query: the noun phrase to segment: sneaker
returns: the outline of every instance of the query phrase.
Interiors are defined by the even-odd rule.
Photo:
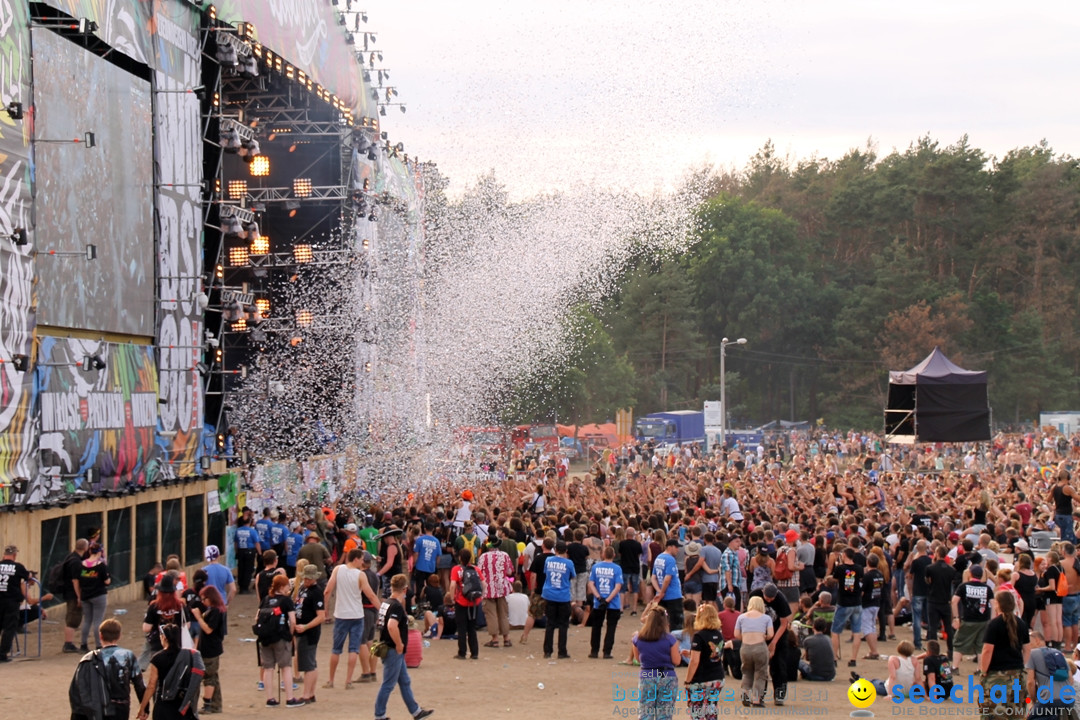
[[[84,653],[84,654],[89,652],[89,649],[87,645],[84,644],[79,646],[79,648],[78,652]]]
[[[556,657],[559,659],[569,659],[572,657],[568,654],[561,653]]]
[[[848,667],[856,667],[856,660],[853,659],[848,661]]]
[[[264,691],[265,687],[264,682],[260,681],[258,682],[257,683],[257,690],[260,691]]]
[[[545,658],[543,659],[549,659],[552,657],[552,653],[544,653],[543,657]]]
[[[275,707],[279,705],[279,701],[275,699],[267,699],[265,704],[269,707]]]
[[[599,655],[596,653],[589,653],[587,657],[590,659],[598,659]]]
[[[72,643],[64,643],[62,650],[63,653],[70,654],[79,653],[78,648]]]
[[[10,657],[6,656],[0,656],[0,663],[8,663],[12,661]]]
[[[414,720],[422,720],[430,716],[435,712],[434,709],[421,709],[417,714],[413,716]]]
[[[611,654],[605,654],[601,657],[604,659],[609,660],[613,659],[613,655]]]
[[[300,707],[306,705],[306,700],[299,698],[295,698],[286,700],[286,706],[291,708],[294,707]]]

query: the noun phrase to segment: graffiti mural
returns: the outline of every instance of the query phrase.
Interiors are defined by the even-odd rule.
[[[217,2],[218,18],[234,25],[242,21],[254,26],[256,40],[287,59],[345,102],[357,118],[369,115],[368,108],[369,98],[365,89],[361,71],[352,46],[345,42],[345,29],[337,23],[337,14],[333,5],[321,0],[222,0]]]
[[[123,54],[143,64],[150,65],[152,56],[151,45],[151,12],[153,4],[150,0],[43,0],[49,5],[75,18],[88,18],[99,24],[95,35]]]
[[[200,187],[203,155],[199,99],[183,90],[200,85],[199,17],[194,9],[173,0],[154,1],[154,27],[155,89],[160,90],[155,99],[155,156],[157,160],[159,257],[158,268],[160,307],[158,331],[160,385],[161,389],[160,429],[167,434],[160,442],[167,448],[172,462],[162,470],[167,475],[189,476],[198,474],[197,462],[202,452],[201,441],[204,398],[196,365],[202,360],[203,312],[198,303],[203,268]]]
[[[34,265],[31,253],[34,237],[31,219],[29,128],[32,118],[30,107],[30,42],[26,3],[19,0],[0,0],[0,106],[5,108],[12,102],[22,103],[25,116],[20,120],[0,108],[0,235],[4,240],[0,245],[0,503],[4,502],[14,478],[31,478],[36,470],[34,425],[31,421],[33,378],[31,373],[19,371],[11,360],[18,355],[30,356],[35,322],[33,288]],[[7,240],[17,228],[25,229],[27,244],[20,246]]]
[[[40,419],[39,470],[23,497],[12,497],[13,502],[39,503],[58,499],[73,493],[97,493],[153,484],[162,464],[167,461],[155,443],[158,408],[158,382],[153,347],[127,344],[115,344],[94,340],[46,337],[40,340],[35,378],[35,410]]]

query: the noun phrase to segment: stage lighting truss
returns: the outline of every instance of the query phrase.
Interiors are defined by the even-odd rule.
[[[305,184],[298,187],[294,182],[294,187],[249,188],[249,198],[252,203],[285,203],[301,198],[308,202],[328,201],[339,202],[346,200],[349,196],[348,188],[344,185],[318,186]]]

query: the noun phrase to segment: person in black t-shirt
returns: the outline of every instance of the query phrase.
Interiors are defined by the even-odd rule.
[[[926,606],[928,590],[925,577],[927,568],[932,564],[932,559],[927,553],[927,542],[924,538],[916,542],[914,550],[907,569],[907,574],[910,580],[912,619],[914,643],[917,650],[922,650],[922,632],[926,619]]]
[[[628,536],[618,544],[617,551],[619,558],[619,565],[622,570],[624,580],[622,606],[624,612],[629,611],[631,615],[635,615],[637,611],[637,604],[640,585],[640,558],[644,551],[642,545],[633,535],[634,530],[631,528],[627,530]]]
[[[953,674],[950,659],[941,653],[938,641],[930,639],[927,643],[927,652],[922,656],[924,684],[928,695],[931,688],[936,684],[942,686],[946,696],[950,695],[953,685]]]
[[[405,663],[405,655],[408,643],[408,617],[404,606],[408,579],[405,574],[396,574],[390,580],[391,595],[380,607],[379,616],[380,640],[389,646],[387,653],[382,659],[383,667],[383,678],[375,703],[375,718],[385,718],[387,701],[395,686],[399,687],[405,704],[411,716],[417,720],[421,720],[431,715],[435,711],[428,709],[422,709],[413,696],[410,679]]]
[[[10,662],[9,654],[18,627],[21,603],[27,598],[27,582],[30,576],[26,568],[15,560],[19,549],[13,545],[8,545],[0,562],[0,662]]]
[[[928,639],[937,639],[939,629],[944,628],[949,657],[953,652],[953,629],[951,604],[952,588],[956,572],[944,561],[948,550],[942,545],[937,547],[934,554],[935,560],[927,569],[924,575],[928,590],[927,599]]]
[[[316,657],[317,649],[321,634],[321,627],[326,618],[324,589],[320,582],[322,571],[315,565],[307,565],[297,580],[302,583],[297,598],[296,650],[298,670],[304,674],[304,686],[301,701],[314,702],[318,676]]]
[[[270,549],[263,552],[262,558],[264,569],[258,573],[256,580],[256,588],[257,598],[260,603],[270,594],[270,588],[275,575],[286,575],[285,570],[278,567],[278,555],[274,550]]]
[[[225,603],[216,587],[211,585],[203,587],[200,591],[198,604],[188,603],[193,617],[200,629],[199,642],[199,651],[202,655],[205,667],[202,689],[204,702],[202,713],[222,713],[222,696],[219,677],[220,657],[224,651],[223,640]]]
[[[261,602],[259,608],[260,615],[265,610],[270,610],[278,625],[278,633],[272,641],[266,642],[260,639],[258,645],[260,664],[263,671],[263,681],[267,697],[266,705],[272,707],[280,704],[274,696],[276,683],[272,671],[275,667],[279,669],[285,689],[287,707],[299,707],[305,704],[303,700],[294,697],[293,688],[292,641],[296,624],[295,606],[289,592],[290,581],[283,572],[273,577],[269,594]]]
[[[1029,630],[1025,622],[1015,614],[1016,604],[1014,595],[1008,591],[998,591],[995,596],[999,614],[987,624],[982,651],[978,659],[979,669],[982,674],[982,686],[987,688],[998,686],[1011,687],[1016,681],[1023,686],[1025,677],[1024,661],[1030,650]],[[1018,703],[1010,702],[1014,697],[1010,692],[1005,702],[997,702],[991,699],[988,692],[980,708],[982,718],[999,714],[1022,718],[1026,712],[1025,693],[1021,692]]]
[[[694,625],[695,633],[692,640],[689,667],[685,682],[690,713],[692,717],[715,717],[725,675],[722,659],[724,644],[720,621],[714,603],[704,603],[699,607],[695,617]]]
[[[855,550],[848,546],[843,552],[841,563],[835,565],[832,576],[837,582],[836,610],[832,626],[832,641],[836,657],[840,660],[840,637],[847,625],[851,625],[853,633],[857,634],[861,628],[861,603],[863,572],[855,563]],[[849,666],[855,666],[855,660],[851,659]]]

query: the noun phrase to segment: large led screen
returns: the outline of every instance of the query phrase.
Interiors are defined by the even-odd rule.
[[[155,319],[151,109],[150,84],[47,29],[32,32],[35,121],[36,201],[35,243],[38,256],[38,325],[147,336],[153,336]],[[96,245],[96,259],[87,259],[86,246]],[[94,147],[87,147],[87,133],[93,133]]]

